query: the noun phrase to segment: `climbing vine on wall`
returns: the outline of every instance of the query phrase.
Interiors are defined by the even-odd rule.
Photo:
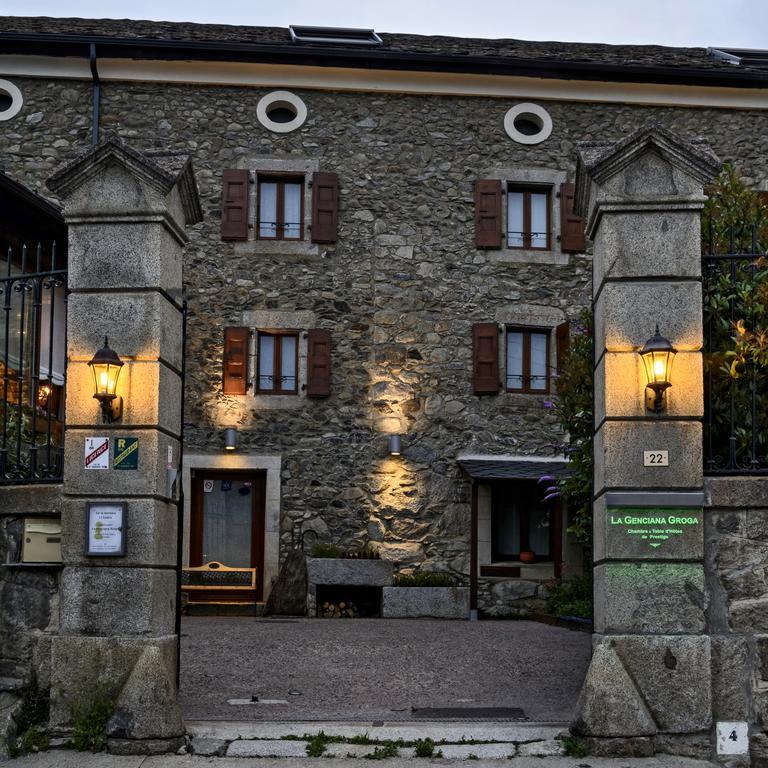
[[[563,448],[569,459],[570,476],[558,481],[557,492],[567,505],[569,525],[568,531],[580,543],[584,545],[587,556],[591,555],[592,523],[591,507],[593,463],[593,364],[592,315],[590,310],[583,310],[578,323],[572,323],[569,349],[557,378],[557,396],[555,407],[565,438]]]

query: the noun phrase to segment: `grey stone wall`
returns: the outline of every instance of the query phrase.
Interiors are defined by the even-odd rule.
[[[16,732],[13,716],[18,710],[23,686],[35,675],[40,689],[47,689],[50,685],[50,657],[51,639],[59,630],[59,589],[60,565],[20,564],[24,521],[24,515],[55,517],[61,514],[61,486],[18,486],[0,488],[0,761],[7,751],[7,739]]]
[[[504,263],[497,252],[477,251],[473,244],[473,182],[498,168],[546,168],[574,172],[576,140],[615,139],[654,119],[684,136],[704,135],[722,159],[739,165],[754,182],[768,179],[768,133],[764,113],[545,102],[555,126],[550,139],[537,146],[517,145],[506,136],[501,122],[511,100],[299,91],[310,113],[302,129],[284,135],[271,134],[255,120],[256,102],[269,89],[109,83],[103,86],[102,132],[116,134],[138,149],[178,149],[194,157],[205,221],[193,230],[185,258],[185,290],[189,303],[187,446],[195,452],[221,450],[223,424],[238,423],[243,451],[282,454],[282,545],[287,548],[296,525],[322,519],[333,541],[352,547],[369,538],[399,563],[468,574],[469,486],[459,475],[454,459],[458,451],[549,455],[560,436],[544,398],[511,394],[477,398],[470,390],[471,323],[498,319],[500,311],[519,303],[557,308],[574,318],[589,299],[590,259],[574,255],[561,265]],[[340,175],[341,209],[338,244],[332,247],[270,253],[249,244],[225,244],[218,238],[221,170],[231,167],[259,168],[259,159],[285,156],[311,161]],[[317,324],[333,333],[333,395],[325,401],[305,400],[300,408],[262,410],[252,400],[221,395],[222,327],[241,324],[244,313],[263,310],[314,312]],[[26,98],[23,111],[0,134],[0,153],[9,174],[39,190],[52,169],[89,143],[90,87],[84,83],[16,79]],[[403,460],[393,466],[386,455],[385,425],[402,421]]]
[[[709,506],[705,515],[705,571],[707,582],[708,602],[706,611],[707,631],[712,635],[713,667],[713,700],[715,719],[721,719],[729,712],[763,730],[768,726],[768,586],[765,578],[768,561],[768,480],[756,477],[707,478],[706,485]],[[768,739],[756,732],[751,739],[752,764],[758,766],[768,765]]]

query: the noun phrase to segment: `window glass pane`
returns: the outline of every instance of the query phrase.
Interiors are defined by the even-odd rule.
[[[523,389],[523,334],[519,332],[507,331],[507,355],[506,376],[508,389]]]
[[[507,557],[517,556],[520,551],[520,514],[517,505],[513,503],[495,515],[493,527],[494,531],[495,543],[494,549],[498,556]]]
[[[273,182],[261,182],[259,188],[259,237],[275,238],[277,236],[276,221],[276,216],[277,184]]]
[[[547,213],[548,195],[545,193],[530,193],[531,207],[531,247],[536,248],[546,248],[547,244]]]
[[[550,556],[550,510],[539,506],[531,506],[528,510],[528,541],[530,549],[537,555],[542,556]]]
[[[284,390],[296,390],[296,348],[297,338],[294,336],[283,336],[281,339],[282,344],[281,355],[281,375],[282,375],[280,388]]]
[[[54,385],[64,385],[65,356],[66,346],[66,315],[65,292],[64,286],[50,288],[43,287],[41,295],[42,301],[40,327],[39,369],[41,380],[50,380]],[[48,360],[52,356],[52,365]],[[0,329],[3,327],[0,319]],[[3,336],[0,330],[0,339]]]
[[[523,216],[524,194],[520,192],[509,191],[508,196],[508,245],[511,247],[522,247],[524,243],[523,238]]]
[[[531,375],[530,388],[536,390],[546,390],[547,380],[547,361],[546,357],[547,347],[547,334],[541,333],[530,333],[530,348],[531,352],[530,371]]]
[[[243,481],[216,479],[213,492],[203,493],[203,516],[202,559],[204,564],[213,561],[220,562],[229,567],[251,567],[252,509],[252,487]]]
[[[299,239],[301,235],[301,193],[302,185],[299,183],[285,183],[284,188],[284,237],[287,239]]]
[[[258,361],[259,377],[258,389],[262,390],[269,390],[273,389],[274,357],[274,337],[266,335],[260,334],[259,339]]]

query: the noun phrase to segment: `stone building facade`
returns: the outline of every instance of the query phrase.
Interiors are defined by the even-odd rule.
[[[525,497],[538,510],[539,477],[565,470],[555,411],[559,327],[575,322],[592,301],[592,257],[588,248],[566,248],[567,186],[575,181],[576,143],[619,139],[653,122],[684,138],[703,138],[721,160],[741,168],[749,184],[768,190],[768,140],[764,70],[736,66],[703,50],[533,44],[385,35],[368,48],[342,41],[293,42],[289,30],[6,18],[0,36],[0,156],[6,176],[56,202],[46,183],[55,170],[89,150],[97,135],[141,151],[191,157],[203,218],[187,228],[183,288],[187,306],[183,466],[172,435],[168,445],[184,491],[183,563],[194,567],[220,558],[194,548],[206,495],[261,490],[257,601],[266,600],[284,558],[309,529],[320,540],[354,552],[370,546],[403,571],[446,571],[475,590],[474,608],[494,615],[511,612],[542,594],[547,580],[581,572],[579,549],[567,537],[567,510],[530,511],[550,538],[544,543],[506,504]],[[25,678],[34,638],[45,656],[46,638],[57,634],[58,570],[12,566],[0,575],[9,624],[3,635],[4,676]],[[748,546],[762,558],[759,531],[747,546],[739,532],[756,531],[765,497],[761,484],[754,502],[722,503],[708,519],[708,575],[714,626],[736,629],[726,604],[740,600],[731,549]],[[39,511],[54,518],[63,505],[54,486],[0,488],[3,562],[18,562],[19,517]],[[330,242],[312,242],[319,174],[335,174],[338,192],[337,223]],[[226,329],[243,329],[244,394],[225,394]],[[234,240],[221,226],[230,205],[221,185],[232,170],[247,174],[239,209],[248,224]],[[321,397],[312,396],[312,332],[321,330],[330,337],[330,387]],[[504,201],[492,226],[505,230],[497,245],[481,242],[483,209],[478,182],[492,182]],[[477,394],[479,326],[495,326],[490,376],[502,381],[496,392]],[[283,238],[262,237],[273,193]],[[519,559],[524,537],[540,557],[531,565]],[[224,430],[237,428],[237,451],[225,450]],[[389,436],[401,436],[401,455],[390,455]],[[748,600],[766,600],[762,587],[751,585]],[[279,393],[272,377],[281,376],[293,393]]]

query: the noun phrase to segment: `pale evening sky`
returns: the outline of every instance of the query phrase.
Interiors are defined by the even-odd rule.
[[[286,26],[290,24],[312,24],[328,26],[372,27],[378,31],[475,37],[675,45],[768,48],[768,2],[764,0],[543,0],[476,0],[472,2],[453,0],[272,0],[230,0],[226,3],[193,0],[67,0],[1,0],[0,15],[105,17],[269,26]]]

